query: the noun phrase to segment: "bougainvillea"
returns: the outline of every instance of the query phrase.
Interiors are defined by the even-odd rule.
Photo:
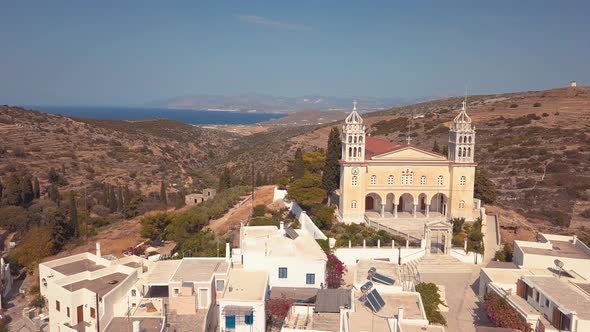
[[[345,265],[333,254],[330,253],[326,255],[328,259],[326,265],[326,282],[327,288],[338,288],[342,285],[343,281],[343,276],[346,271]]]
[[[486,313],[491,322],[495,324],[497,327],[518,329],[518,330],[526,332],[531,332],[532,330],[526,322],[504,298],[494,293],[490,293],[485,296],[485,300],[484,304]]]
[[[266,300],[265,308],[267,317],[267,319],[273,323],[280,325],[284,320],[288,313],[293,303],[293,300],[287,299],[284,295],[280,298],[270,299]]]

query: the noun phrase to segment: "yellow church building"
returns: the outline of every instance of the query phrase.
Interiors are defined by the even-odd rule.
[[[476,164],[474,160],[475,146],[475,130],[463,104],[463,108],[455,118],[449,132],[448,156],[428,151],[409,144],[395,144],[379,138],[367,136],[363,120],[356,110],[356,103],[351,114],[346,118],[342,133],[342,156],[341,160],[338,217],[342,222],[351,223],[376,222],[394,229],[416,225],[416,232],[423,232],[425,222],[448,220],[455,217],[463,217],[468,221],[474,220],[479,206],[479,200],[474,199],[474,181]]]

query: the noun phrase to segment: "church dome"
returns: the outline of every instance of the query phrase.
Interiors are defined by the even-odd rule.
[[[362,124],[363,122],[363,120],[361,116],[357,113],[356,106],[356,102],[354,102],[353,105],[353,111],[349,114],[345,120],[345,123],[348,124]]]
[[[466,123],[470,124],[472,122],[470,117],[469,117],[464,109],[454,118],[453,122],[456,123],[464,124]]]

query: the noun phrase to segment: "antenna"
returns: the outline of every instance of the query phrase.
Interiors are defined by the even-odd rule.
[[[407,140],[407,144],[410,145],[412,139],[411,136],[411,130],[413,122],[413,109],[411,112],[410,120],[408,122],[408,132],[406,140]]]

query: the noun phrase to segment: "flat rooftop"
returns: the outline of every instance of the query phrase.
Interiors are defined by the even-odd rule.
[[[128,277],[128,275],[120,272],[116,272],[111,274],[103,276],[99,278],[88,280],[83,280],[66,285],[62,287],[71,292],[76,291],[80,289],[87,289],[97,294],[101,297],[108,293],[115,288],[124,280]]]
[[[440,326],[426,325],[420,325],[412,324],[405,322],[405,324],[402,320],[401,327],[403,332],[445,332],[444,327]]]
[[[550,249],[537,248],[527,247],[521,244],[521,248],[525,253],[548,256],[562,257],[582,259],[590,259],[590,255],[585,252],[574,244],[568,241],[561,241],[551,240],[552,248]]]
[[[182,282],[186,281],[199,282],[203,282],[210,281],[214,273],[227,273],[230,263],[225,260],[225,258],[214,259],[206,258],[183,258],[180,262],[180,264],[173,275],[170,281],[175,282]]]
[[[356,283],[364,283],[368,281],[368,271],[371,267],[375,267],[378,273],[387,277],[391,278],[395,281],[394,285],[398,285],[399,276],[398,271],[398,265],[394,263],[385,261],[375,260],[361,259],[356,265]],[[374,283],[379,284],[378,281]]]
[[[134,321],[140,321],[140,330],[143,332],[160,332],[162,327],[162,322],[161,318],[133,318],[129,319],[126,317],[114,317],[111,322],[107,327],[106,332],[111,332],[132,331],[132,325]]]
[[[239,269],[234,269],[231,274],[221,300],[236,301],[263,301],[266,290],[268,274],[264,271],[247,271]]]
[[[95,271],[106,267],[103,265],[97,264],[93,261],[89,259],[82,259],[77,261],[68,263],[54,267],[52,269],[64,275],[68,276],[76,274],[87,271]]]
[[[573,285],[568,281],[561,278],[549,277],[541,277],[533,276],[531,277],[525,277],[525,281],[530,281],[539,288],[540,292],[548,296],[555,301],[568,310],[577,312],[580,319],[586,320],[590,319],[590,296],[587,294],[575,289]]]
[[[182,260],[165,260],[163,261],[156,261],[147,273],[142,276],[145,281],[146,285],[165,285],[167,286],[170,280],[176,271]]]
[[[317,260],[327,260],[326,255],[314,238],[309,235],[306,231],[294,230],[299,235],[294,239],[289,238],[279,231],[278,227],[274,226],[243,226],[242,252],[251,251],[264,253],[268,256],[295,257],[307,258]]]
[[[359,301],[360,293],[355,292],[355,305],[356,311],[349,314],[348,324],[351,331],[371,331],[372,324],[375,331],[389,331],[387,319],[397,317],[399,308],[404,308],[404,317],[407,319],[427,319],[423,315],[419,305],[419,294],[406,292],[400,293],[389,293],[379,292],[384,301],[385,305],[375,316],[373,321],[373,311],[365,304]]]

